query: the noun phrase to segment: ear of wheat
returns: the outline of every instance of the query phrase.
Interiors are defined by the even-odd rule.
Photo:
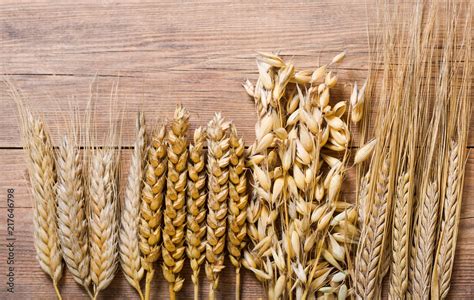
[[[199,299],[199,279],[200,267],[205,259],[206,235],[206,200],[207,196],[206,189],[206,161],[205,157],[204,146],[207,137],[206,132],[201,126],[194,131],[193,143],[189,147],[188,173],[187,194],[187,222],[186,239],[187,247],[186,252],[191,264],[192,273],[191,277],[194,287],[194,299]]]
[[[217,289],[219,281],[219,274],[224,267],[224,257],[226,234],[227,202],[228,198],[229,158],[229,124],[217,113],[209,123],[207,131],[208,135],[208,189],[209,193],[208,202],[207,229],[206,260],[207,259],[205,270],[208,278],[211,282],[210,286],[209,295],[209,299],[215,299],[215,290]]]
[[[140,286],[140,282],[144,275],[144,271],[141,260],[141,254],[139,246],[140,200],[141,194],[145,138],[145,126],[143,113],[139,113],[137,117],[137,133],[131,158],[130,166],[125,193],[124,206],[121,213],[121,217],[119,239],[120,260],[121,266],[127,280],[137,291],[141,299],[144,299]]]
[[[89,208],[90,212],[89,219],[90,273],[94,289],[94,299],[98,297],[99,292],[107,288],[114,278],[118,260],[118,234],[119,230],[118,209],[118,175],[119,151],[113,146],[106,146],[102,148],[93,149],[90,158],[90,162],[88,178],[89,182],[88,190],[89,200]]]
[[[26,106],[22,95],[11,82],[6,81],[11,97],[15,102],[18,110],[22,140],[27,156],[27,163],[32,196],[34,201],[33,206],[34,242],[38,261],[42,270],[51,277],[57,297],[61,300],[61,295],[58,288],[58,284],[63,274],[62,256],[61,252],[56,219],[57,215],[56,184],[56,171],[55,166],[54,153],[49,134],[46,129],[43,123],[39,118],[34,116]]]
[[[147,151],[146,163],[140,210],[140,227],[139,231],[140,241],[140,248],[143,258],[143,266],[147,273],[146,278],[145,299],[149,299],[151,282],[155,273],[154,264],[160,256],[161,244],[162,208],[166,184],[167,159],[165,137],[166,130],[165,126],[161,126],[152,136]]]
[[[229,254],[230,261],[236,270],[236,300],[240,299],[240,276],[242,249],[246,246],[247,229],[246,225],[248,201],[247,188],[247,183],[245,169],[245,148],[243,139],[238,136],[236,128],[232,124],[230,134],[229,183],[228,224],[227,243],[227,247]]]
[[[189,125],[189,114],[182,106],[178,106],[175,111],[174,117],[170,125],[167,138],[168,146],[167,152],[168,158],[167,189],[166,193],[164,218],[163,239],[162,255],[163,259],[163,274],[169,285],[170,298],[175,300],[175,293],[181,290],[184,280],[180,275],[180,273],[184,265],[185,251],[185,245],[186,207],[185,203],[186,193],[188,152],[186,135]]]
[[[58,184],[57,187],[58,211],[58,221],[59,235],[63,256],[67,267],[72,274],[75,281],[86,289],[90,296],[89,286],[91,280],[89,272],[89,257],[87,215],[85,204],[83,169],[82,156],[78,147],[76,137],[65,135],[59,147],[57,158]]]
[[[29,114],[27,123],[29,135],[27,138],[29,139],[27,151],[29,155],[29,161],[28,166],[33,196],[35,200],[34,206],[35,246],[37,254],[37,258],[43,271],[49,275],[52,279],[58,298],[61,299],[57,285],[62,276],[63,270],[61,253],[56,220],[56,194],[55,190],[56,178],[56,173],[54,159],[54,154],[48,133],[46,131],[42,122]]]

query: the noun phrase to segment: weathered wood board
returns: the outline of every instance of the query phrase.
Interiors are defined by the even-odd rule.
[[[374,12],[370,1],[348,0],[296,1],[165,1],[159,2],[123,1],[119,3],[111,1],[41,1],[30,3],[5,0],[0,3],[0,74],[6,75],[28,97],[30,106],[45,118],[55,142],[64,129],[64,116],[74,105],[83,110],[91,94],[95,97],[97,130],[105,132],[110,115],[110,94],[113,83],[118,83],[118,98],[113,108],[124,113],[123,146],[131,145],[133,112],[144,109],[148,120],[162,122],[171,117],[177,103],[183,103],[191,112],[192,128],[206,124],[215,111],[222,111],[224,116],[234,121],[248,144],[254,140],[255,108],[240,85],[246,78],[255,79],[257,75],[254,59],[256,51],[278,51],[300,67],[313,68],[321,62],[327,62],[342,50],[347,50],[347,59],[335,69],[341,82],[364,81],[368,60],[367,39],[367,18]],[[32,209],[26,181],[26,170],[14,103],[10,98],[6,86],[2,84],[0,88],[0,195],[0,241],[0,277],[0,299],[55,299],[51,281],[41,271],[35,259],[32,234]],[[470,299],[474,293],[474,161],[472,153],[467,162],[463,208],[450,299]],[[15,189],[15,295],[7,292],[6,197],[8,189]],[[136,295],[120,273],[103,295],[104,299],[134,299]],[[264,295],[263,290],[250,272],[243,272],[242,299],[256,299]],[[222,273],[218,299],[234,298],[234,275],[230,266]],[[68,273],[60,287],[65,299],[83,299],[85,295]],[[166,299],[168,289],[159,271],[152,292],[155,299]],[[179,296],[180,300],[193,298],[188,267],[185,271],[187,283]],[[341,99],[349,97],[350,87],[348,83],[339,87],[334,96]],[[347,198],[353,197],[353,170],[343,190]],[[206,298],[207,280],[202,275],[201,296]],[[474,146],[474,135],[470,134],[469,147]],[[129,161],[125,152],[124,170]]]

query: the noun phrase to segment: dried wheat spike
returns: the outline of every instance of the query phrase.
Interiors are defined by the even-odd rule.
[[[441,223],[440,234],[433,273],[433,280],[431,288],[431,296],[436,298],[445,299],[449,291],[452,271],[454,260],[457,235],[457,223],[456,219],[460,209],[459,201],[461,201],[459,196],[461,177],[462,163],[459,156],[459,148],[457,142],[451,141],[449,150],[448,169],[448,175],[443,206],[443,217]]]
[[[89,221],[90,272],[92,282],[94,286],[94,299],[98,297],[99,292],[108,287],[115,275],[118,259],[118,233],[119,229],[118,218],[118,164],[119,156],[118,151],[113,146],[109,146],[99,149],[93,149],[90,159],[90,168],[88,192],[90,198],[88,203],[90,212]]]
[[[414,237],[417,241],[412,245],[416,246],[413,265],[412,288],[411,293],[413,299],[429,299],[432,267],[433,267],[433,256],[435,249],[436,236],[439,194],[436,181],[429,184],[419,210],[418,228],[419,232]]]
[[[165,140],[165,126],[161,126],[152,136],[147,151],[146,164],[144,174],[144,180],[142,192],[142,199],[140,209],[140,225],[139,230],[140,244],[140,249],[143,257],[142,261],[143,267],[147,273],[146,278],[145,299],[149,299],[150,295],[150,285],[154,275],[154,264],[158,259],[160,255],[160,250],[163,200],[166,186],[167,158],[167,154]]]
[[[171,122],[167,137],[168,144],[167,149],[168,161],[167,188],[165,200],[165,204],[162,253],[163,261],[162,267],[164,276],[169,284],[170,299],[175,299],[175,293],[181,290],[185,279],[179,275],[184,265],[185,253],[185,244],[186,208],[185,204],[187,177],[187,168],[188,154],[186,134],[189,126],[189,114],[182,106],[178,106],[175,111],[173,120]]]
[[[206,170],[204,145],[207,137],[204,129],[200,127],[194,131],[193,143],[189,147],[188,173],[187,194],[187,225],[186,238],[187,246],[186,250],[190,263],[192,271],[191,277],[194,287],[194,299],[199,299],[199,281],[200,265],[204,262],[205,258],[206,226],[206,200],[207,196],[206,189]]]
[[[142,182],[145,136],[145,123],[143,113],[139,113],[137,117],[136,126],[137,132],[133,150],[131,160],[125,193],[124,204],[121,214],[121,224],[119,236],[120,263],[126,279],[137,291],[141,299],[144,298],[140,286],[140,282],[143,277],[144,273],[141,260],[141,254],[139,246],[140,203]]]
[[[30,112],[26,112],[22,126],[25,127],[24,134],[29,160],[28,165],[29,175],[34,203],[34,243],[39,263],[43,271],[49,275],[52,279],[56,293],[59,299],[61,298],[57,285],[62,276],[63,271],[61,251],[56,220],[56,193],[55,189],[56,181],[56,173],[53,149],[49,135],[45,129],[42,121],[32,116]]]
[[[381,261],[381,254],[383,251],[383,239],[387,216],[388,187],[389,173],[389,159],[385,158],[378,173],[373,206],[366,217],[367,221],[362,228],[361,239],[358,246],[358,254],[355,261],[356,281],[356,293],[358,299],[372,299],[378,294],[377,285],[378,284]]]
[[[246,225],[248,201],[247,188],[247,184],[245,168],[245,146],[242,138],[239,138],[236,128],[232,125],[231,127],[230,136],[229,183],[228,223],[227,243],[227,247],[229,254],[230,261],[236,270],[236,300],[240,299],[240,274],[242,250],[246,244],[245,240],[247,235],[247,229]]]
[[[394,209],[392,237],[392,257],[391,266],[390,287],[389,294],[392,299],[404,299],[406,290],[408,285],[408,265],[410,233],[409,231],[410,215],[408,199],[410,190],[409,172],[405,172],[398,177],[397,190]]]
[[[79,284],[84,287],[90,296],[89,286],[91,280],[89,272],[88,236],[87,232],[88,226],[84,195],[84,186],[83,169],[82,156],[74,138],[73,142],[69,136],[64,136],[63,140],[59,148],[57,155],[57,165],[58,179],[57,192],[58,206],[57,210],[58,214],[58,219],[59,237],[64,260],[75,281]]]
[[[209,194],[208,199],[207,232],[206,257],[206,275],[211,282],[209,293],[209,299],[215,299],[215,291],[218,285],[219,274],[224,267],[224,255],[226,235],[227,200],[228,196],[229,160],[229,136],[228,131],[229,127],[229,123],[225,121],[218,112],[208,124],[208,162],[207,166],[208,172],[208,190]]]

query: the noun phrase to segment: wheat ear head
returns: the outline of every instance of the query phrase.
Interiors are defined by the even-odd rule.
[[[58,214],[58,230],[60,242],[64,260],[68,269],[72,274],[75,281],[86,289],[89,295],[92,296],[89,290],[91,280],[89,272],[89,264],[88,229],[87,214],[85,204],[83,169],[82,156],[76,142],[71,140],[70,136],[64,136],[63,140],[59,147],[56,161],[58,176],[57,192],[58,206],[57,210]]]
[[[438,243],[438,248],[435,255],[436,259],[433,271],[433,276],[431,290],[431,296],[437,299],[445,299],[449,290],[451,277],[455,254],[455,250],[457,235],[457,218],[460,208],[460,196],[462,164],[459,154],[459,148],[458,143],[451,141],[449,150],[448,167],[448,175],[443,206],[443,213],[440,230],[440,235]]]
[[[29,159],[28,165],[29,175],[34,201],[34,242],[38,260],[42,270],[52,278],[53,284],[58,298],[62,299],[58,289],[58,283],[62,276],[63,271],[61,251],[56,220],[56,173],[53,149],[49,135],[45,129],[42,121],[32,116],[31,113],[27,112],[25,125],[27,134],[25,137]]]
[[[205,268],[207,277],[210,282],[209,299],[215,299],[215,290],[217,289],[219,280],[219,274],[224,267],[224,255],[226,235],[227,200],[228,196],[229,160],[229,136],[228,131],[229,127],[229,123],[225,121],[218,112],[208,124],[208,163],[207,167],[208,171],[208,189],[209,193],[208,200],[207,231],[206,258],[207,259]]]
[[[246,244],[247,229],[246,224],[248,203],[247,186],[245,163],[245,146],[242,138],[239,138],[236,128],[232,124],[230,134],[229,184],[228,222],[227,245],[230,260],[236,271],[236,288],[235,299],[240,300],[240,274],[242,250]]]
[[[143,113],[138,113],[136,125],[137,133],[131,160],[125,193],[124,204],[121,214],[120,230],[119,235],[119,249],[121,266],[125,276],[130,285],[136,289],[141,299],[145,299],[140,286],[140,282],[144,275],[144,271],[141,260],[141,254],[139,246],[140,203],[142,182],[145,136],[145,123]]]
[[[167,160],[167,154],[165,140],[165,136],[166,130],[165,126],[161,126],[152,136],[147,151],[146,163],[142,193],[142,199],[140,209],[140,226],[139,230],[140,242],[140,248],[143,258],[143,267],[147,273],[146,278],[145,299],[150,299],[150,289],[155,270],[154,264],[160,256],[161,244],[162,207],[166,184]]]
[[[205,166],[206,166],[204,146],[207,137],[206,132],[201,126],[194,131],[193,143],[189,147],[188,173],[187,194],[187,221],[186,240],[187,246],[186,250],[190,263],[192,271],[191,277],[194,287],[194,299],[199,299],[199,281],[200,265],[205,261],[206,229],[206,205],[207,201],[206,182],[207,175]]]
[[[111,282],[114,278],[118,260],[118,233],[119,229],[118,216],[118,163],[119,157],[118,152],[114,147],[110,146],[99,149],[94,149],[90,157],[89,192],[89,208],[90,212],[89,221],[90,271],[92,282],[94,286],[94,299],[96,299],[100,291],[104,290]]]
[[[162,251],[163,263],[162,267],[164,276],[169,284],[170,299],[175,299],[175,293],[181,290],[185,279],[179,275],[184,265],[185,253],[185,244],[186,209],[185,202],[186,195],[187,173],[188,150],[186,134],[189,126],[189,114],[182,106],[178,106],[175,111],[174,116],[169,129],[167,139],[168,144],[167,151],[168,159],[167,188],[165,200],[165,206],[163,236],[163,244]]]
[[[438,209],[439,194],[437,184],[435,181],[428,185],[424,198],[419,209],[419,218],[417,228],[419,231],[416,241],[415,248],[416,254],[413,256],[414,260],[413,264],[412,288],[411,292],[413,299],[429,299],[432,267],[433,267],[433,256],[435,249]]]
[[[394,208],[393,226],[392,235],[392,259],[391,266],[390,287],[389,294],[392,299],[404,299],[406,290],[408,285],[408,264],[410,235],[409,231],[410,227],[409,223],[410,219],[409,213],[409,207],[410,177],[408,172],[399,175],[397,186],[396,196]]]
[[[378,292],[377,288],[380,265],[381,265],[381,254],[383,251],[383,234],[388,213],[387,210],[389,171],[389,159],[385,158],[378,173],[376,185],[375,189],[374,202],[370,210],[370,215],[366,216],[367,221],[362,228],[361,238],[355,263],[356,279],[356,291],[358,299],[371,299],[375,297]]]

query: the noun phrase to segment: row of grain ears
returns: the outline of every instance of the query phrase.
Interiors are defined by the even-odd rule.
[[[246,149],[234,125],[216,114],[206,128],[197,128],[188,145],[189,114],[182,106],[177,107],[173,119],[165,125],[155,126],[147,133],[143,114],[139,113],[136,122],[136,133],[122,203],[119,199],[120,124],[110,120],[110,130],[101,141],[96,137],[90,107],[83,120],[75,113],[59,146],[54,149],[43,121],[31,113],[16,89],[11,85],[12,95],[19,107],[23,138],[26,144],[35,204],[35,244],[42,269],[51,276],[59,298],[58,283],[63,272],[63,261],[75,279],[93,299],[111,283],[120,264],[126,279],[142,299],[148,299],[157,264],[161,264],[163,275],[168,284],[171,299],[183,287],[184,279],[181,273],[187,257],[191,268],[195,299],[199,298],[199,273],[202,265],[209,281],[209,297],[214,298],[226,255],[235,268],[236,298],[240,299],[240,272],[242,265],[254,272],[258,279],[268,283],[269,298],[277,298],[295,294],[297,298],[332,289],[345,298],[348,294],[349,283],[347,278],[353,244],[357,242],[356,213],[355,206],[340,200],[339,193],[346,168],[350,137],[349,129],[343,117],[347,109],[345,100],[330,106],[330,90],[337,84],[337,76],[326,70],[344,58],[344,53],[336,56],[332,62],[312,72],[299,71],[276,55],[264,53],[258,55],[257,63],[261,77],[254,88],[248,81],[245,86],[255,99],[259,113],[256,144]],[[358,111],[357,122],[361,117],[365,85],[358,98],[353,101],[354,111]],[[252,185],[246,180],[251,172],[253,178]],[[247,189],[254,186],[250,201]]]
[[[259,77],[254,85],[248,80],[243,86],[255,102],[258,117],[255,142],[247,150],[233,125],[216,114],[206,128],[197,128],[188,144],[189,113],[180,105],[169,123],[146,130],[143,114],[137,116],[136,133],[122,206],[119,198],[120,126],[111,122],[109,133],[101,143],[95,140],[89,115],[81,129],[76,115],[56,150],[52,145],[44,123],[29,111],[18,92],[12,87],[12,94],[19,108],[34,201],[35,246],[41,267],[52,279],[59,298],[58,284],[63,272],[63,261],[76,281],[94,298],[111,283],[120,264],[127,280],[142,299],[150,299],[152,280],[159,264],[169,287],[170,298],[174,299],[185,283],[181,272],[186,263],[191,266],[195,300],[199,298],[199,274],[202,266],[209,281],[209,297],[214,300],[226,256],[235,268],[236,299],[240,299],[240,271],[242,266],[252,271],[265,288],[269,299],[359,298],[370,299],[382,297],[382,279],[389,277],[389,296],[394,299],[409,297],[418,299],[445,298],[449,290],[460,213],[470,111],[471,25],[457,22],[463,10],[467,21],[472,13],[450,3],[426,5],[419,1],[407,11],[386,3],[379,3],[378,23],[370,43],[369,79],[359,88],[355,82],[349,101],[334,101],[331,92],[338,83],[338,77],[330,69],[344,58],[344,52],[314,71],[298,70],[274,53],[258,53],[257,60]],[[360,131],[360,147],[353,159],[357,169],[356,204],[346,202],[340,192],[349,167],[351,121]],[[373,139],[368,135],[370,100],[376,94],[380,104]],[[375,82],[380,78],[383,85],[375,91]],[[435,44],[439,38],[443,41],[441,48]]]

